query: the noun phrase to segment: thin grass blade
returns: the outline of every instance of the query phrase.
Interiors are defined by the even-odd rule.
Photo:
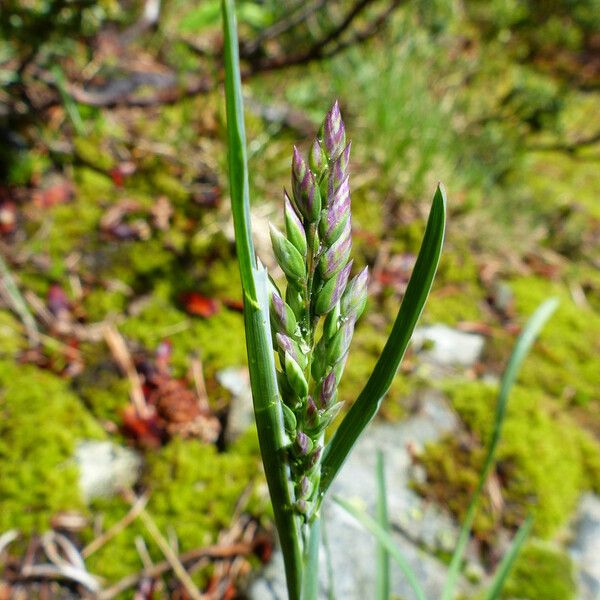
[[[441,600],[451,600],[459,575],[464,553],[485,483],[493,465],[505,417],[510,392],[523,362],[533,343],[544,325],[558,306],[558,300],[552,298],[543,303],[530,318],[518,339],[516,343],[501,381],[498,397],[493,431],[481,474],[475,491],[470,501],[450,565],[448,574]]]
[[[359,509],[349,502],[341,498],[334,496],[332,500],[353,517],[366,529],[375,537],[378,543],[385,547],[390,556],[398,565],[414,592],[417,600],[427,600],[424,592],[419,583],[416,575],[396,545],[388,532],[384,530],[378,522],[365,512]]]
[[[376,511],[377,521],[382,529],[389,533],[389,521],[387,503],[387,498],[385,476],[383,451],[377,450],[376,467],[377,492]],[[389,554],[385,546],[378,541],[376,553],[376,592],[375,596],[376,600],[389,600],[390,596],[390,585]]]
[[[78,108],[77,104],[69,93],[67,87],[64,74],[61,68],[56,63],[51,69],[54,80],[67,114],[76,132],[80,136],[84,136],[86,133],[85,127]]]
[[[533,519],[530,515],[521,526],[514,538],[507,552],[503,558],[495,574],[490,588],[485,596],[485,600],[499,600],[506,579],[515,562],[518,555],[533,526]]]
[[[440,258],[444,238],[446,218],[446,197],[442,187],[438,186],[433,201],[420,251],[401,306],[390,335],[382,353],[367,383],[327,446],[324,453],[320,491],[321,501],[338,472],[360,435],[378,411],[382,400],[391,384],[408,345],[431,288]]]
[[[285,448],[286,441],[277,383],[269,320],[268,277],[265,269],[257,267],[251,233],[247,156],[239,65],[237,33],[234,2],[230,0],[223,0],[222,7],[225,43],[224,47],[226,76],[225,87],[228,132],[230,189],[237,253],[243,290],[244,306],[244,318],[251,385],[260,448],[284,560],[288,590],[290,600],[299,600],[301,592],[302,572],[302,555],[298,520],[291,509],[291,492],[289,484],[289,470],[285,460]]]

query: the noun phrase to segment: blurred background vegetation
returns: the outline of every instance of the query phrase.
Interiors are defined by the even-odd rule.
[[[143,466],[134,493],[148,493],[147,512],[184,552],[219,541],[247,543],[245,565],[256,566],[269,553],[269,522],[253,429],[230,437],[232,394],[222,375],[245,364],[240,292],[228,202],[219,2],[215,0],[4,0],[0,8],[0,532],[19,531],[3,564],[5,590],[21,584],[22,562],[43,552],[35,535],[49,530],[66,532],[78,546],[88,544],[129,512],[132,496],[88,496],[79,490],[76,456],[82,441],[96,440],[136,449]],[[536,538],[559,542],[582,492],[600,489],[600,176],[600,2],[596,0],[330,0],[238,1],[257,245],[262,258],[270,264],[265,222],[278,219],[283,186],[288,184],[291,144],[305,148],[333,99],[339,99],[353,146],[352,181],[356,264],[372,267],[369,316],[358,326],[342,395],[350,403],[369,373],[386,338],[413,264],[435,182],[443,180],[449,195],[449,234],[436,285],[423,319],[486,337],[484,356],[468,368],[432,373],[411,352],[383,409],[383,419],[398,420],[409,414],[422,390],[441,389],[463,422],[462,433],[429,446],[417,458],[428,474],[417,490],[461,517],[476,479],[493,411],[493,383],[526,316],[547,296],[558,295],[562,304],[531,355],[513,399],[496,477],[503,502],[490,497],[475,526],[483,561],[492,561],[496,539],[517,527],[529,509],[536,515]],[[143,534],[149,555],[157,562],[164,558],[155,540],[138,521],[88,555],[86,566],[110,585],[143,567],[138,540]],[[517,588],[527,563],[514,574],[511,595],[533,599],[573,597],[568,557],[537,543],[523,556],[534,564],[557,560],[564,577],[540,577],[543,591]],[[220,597],[233,597],[248,568],[196,559],[195,583]],[[161,585],[183,598],[176,578],[168,576]]]

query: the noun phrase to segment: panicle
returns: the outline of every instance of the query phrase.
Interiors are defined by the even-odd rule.
[[[278,356],[277,379],[281,398],[282,427],[289,440],[288,452],[290,475],[295,497],[292,503],[297,513],[308,521],[314,511],[320,476],[320,463],[324,440],[324,433],[342,407],[337,390],[346,362],[355,324],[366,306],[368,272],[366,268],[350,280],[352,237],[349,167],[351,144],[346,142],[345,128],[338,105],[336,101],[327,114],[317,137],[310,146],[307,161],[294,146],[291,169],[291,195],[284,191],[284,233],[271,225],[271,239],[276,260],[286,276],[287,286],[283,295],[272,281],[269,291],[270,318],[274,348]],[[322,328],[317,326],[321,318],[325,319]]]

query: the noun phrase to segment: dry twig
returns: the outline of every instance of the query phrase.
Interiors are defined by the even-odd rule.
[[[138,498],[129,511],[123,518],[83,548],[81,554],[84,558],[88,557],[99,549],[118,534],[129,526],[138,516],[141,510],[144,509],[148,501],[149,496],[145,494]]]
[[[113,324],[105,324],[103,331],[104,338],[117,364],[121,370],[129,379],[131,386],[130,394],[132,402],[139,416],[143,418],[149,415],[150,409],[146,402],[142,387],[142,383],[124,339]]]

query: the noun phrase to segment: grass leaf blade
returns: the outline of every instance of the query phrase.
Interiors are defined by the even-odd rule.
[[[390,556],[398,565],[403,573],[406,577],[418,600],[427,600],[424,592],[420,585],[414,572],[396,545],[388,532],[384,530],[378,522],[365,512],[359,509],[349,502],[334,495],[333,499],[338,505],[352,516],[366,529],[373,534],[379,543],[386,548]]]
[[[530,515],[521,526],[514,538],[508,550],[504,556],[495,574],[490,588],[485,596],[485,600],[499,600],[505,581],[522,547],[530,532],[533,525],[533,519]]]
[[[236,246],[244,297],[244,320],[251,386],[261,454],[283,555],[290,600],[298,600],[301,594],[302,574],[302,555],[298,519],[291,509],[291,493],[289,481],[289,468],[285,459],[286,439],[280,405],[269,320],[268,279],[265,268],[256,268],[256,261],[252,239],[249,203],[249,184],[242,94],[239,67],[238,44],[234,1],[223,0],[222,7],[224,34],[225,72],[225,88],[227,119],[230,187]]]
[[[421,314],[433,282],[439,261],[444,238],[446,218],[446,197],[442,187],[438,186],[433,201],[423,241],[401,306],[390,335],[379,359],[367,383],[324,451],[320,496],[321,500],[344,462],[359,436],[377,412],[383,398],[391,384],[408,345],[417,322]]]
[[[558,306],[558,299],[552,298],[540,305],[525,326],[516,343],[502,378],[499,390],[494,427],[485,460],[476,489],[470,501],[449,568],[448,575],[442,596],[442,600],[451,600],[458,578],[464,553],[485,483],[493,465],[505,417],[510,392],[523,362],[533,343],[544,325]]]
[[[384,459],[382,451],[378,449],[376,457],[377,502],[376,507],[377,520],[382,529],[389,533],[389,524],[386,487],[384,467]],[[376,600],[389,600],[390,596],[389,554],[385,546],[378,541],[376,553]]]

